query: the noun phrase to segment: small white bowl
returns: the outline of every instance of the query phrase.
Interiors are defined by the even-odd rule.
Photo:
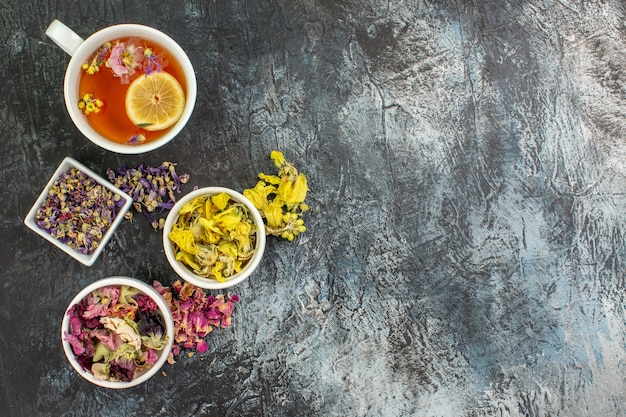
[[[191,192],[178,201],[171,210],[166,219],[163,231],[163,243],[166,256],[171,266],[178,275],[185,280],[196,286],[207,289],[221,289],[233,286],[241,282],[251,275],[258,266],[263,256],[266,243],[266,234],[263,220],[257,208],[245,197],[241,194],[231,189],[220,187],[204,187]],[[234,200],[244,205],[253,219],[257,229],[256,236],[256,246],[254,254],[241,271],[227,278],[224,283],[215,279],[198,276],[189,268],[181,262],[176,259],[176,255],[174,247],[168,236],[179,217],[179,211],[185,204],[198,197],[217,195],[223,192],[226,193]]]
[[[74,369],[84,378],[88,381],[99,386],[107,388],[120,389],[132,387],[144,382],[156,374],[166,361],[173,345],[174,337],[174,321],[170,310],[162,296],[153,288],[147,284],[137,279],[128,277],[118,276],[101,279],[91,284],[78,293],[70,303],[62,320],[61,333],[61,338],[64,351],[67,358]],[[147,295],[154,300],[163,319],[165,327],[165,331],[169,339],[167,344],[162,351],[158,352],[158,360],[153,366],[137,376],[132,381],[126,382],[121,381],[115,382],[96,379],[92,372],[83,369],[81,365],[76,359],[71,347],[70,343],[64,340],[64,333],[69,332],[70,326],[70,319],[67,313],[74,305],[80,302],[89,294],[93,291],[99,288],[111,286],[117,287],[125,285],[139,289],[142,293]]]
[[[61,163],[26,216],[24,222],[26,226],[72,257],[85,265],[89,266],[93,265],[104,249],[105,245],[109,240],[131,206],[133,201],[131,197],[117,188],[109,182],[82,164],[70,157],[66,157]],[[99,243],[98,247],[90,254],[82,254],[72,248],[68,245],[60,241],[37,225],[35,218],[37,209],[45,202],[49,191],[57,179],[65,172],[74,167],[90,177],[100,185],[117,194],[125,201],[123,206],[119,208],[116,217],[103,236]]]

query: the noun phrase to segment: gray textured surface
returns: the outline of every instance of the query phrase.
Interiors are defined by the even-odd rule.
[[[8,416],[222,416],[626,416],[625,250],[626,188],[626,29],[622,1],[332,1],[242,1],[126,2],[0,2],[0,202],[1,289],[0,293],[0,414]],[[119,274],[169,283],[175,278],[160,248],[160,237],[143,221],[122,225],[99,261],[89,269],[68,258],[22,226],[22,218],[61,159],[69,154],[102,174],[107,167],[172,160],[191,176],[190,185],[221,185],[241,190],[254,184],[257,172],[272,170],[268,156],[272,149],[281,149],[310,179],[308,232],[292,245],[271,238],[260,271],[235,289],[241,296],[232,328],[209,336],[210,352],[165,367],[166,375],[124,392],[99,389],[80,379],[65,360],[58,335],[64,308],[78,290],[98,278]],[[186,130],[170,145],[146,155],[126,156],[107,153],[84,139],[72,125],[62,102],[62,79],[68,57],[43,35],[47,24],[56,17],[84,36],[115,22],[147,23],[170,34],[189,54],[198,74],[198,106]]]

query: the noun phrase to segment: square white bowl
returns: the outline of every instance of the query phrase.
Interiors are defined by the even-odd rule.
[[[26,216],[24,220],[25,225],[39,235],[69,255],[83,264],[89,266],[93,265],[101,253],[132,204],[132,198],[87,167],[70,157],[66,157],[61,163]],[[37,225],[35,218],[36,211],[46,199],[49,191],[53,185],[55,181],[59,179],[61,175],[72,168],[75,168],[87,175],[100,185],[117,194],[125,201],[124,205],[120,207],[114,220],[102,237],[97,248],[90,254],[82,254],[72,248],[68,245],[60,241]]]

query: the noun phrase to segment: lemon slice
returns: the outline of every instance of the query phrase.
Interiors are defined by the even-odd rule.
[[[182,115],[185,104],[185,95],[180,83],[171,74],[164,72],[158,72],[135,79],[130,85],[126,93],[125,104],[127,116],[136,125],[148,131],[154,131],[166,129],[174,124]]]

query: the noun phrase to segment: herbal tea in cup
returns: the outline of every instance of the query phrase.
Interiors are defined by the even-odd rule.
[[[146,26],[130,24],[113,26],[100,30],[84,41],[65,25],[55,19],[45,33],[72,57],[68,65],[64,82],[65,103],[71,118],[79,130],[90,140],[103,148],[120,153],[143,153],[157,148],[170,141],[185,125],[191,115],[195,103],[197,86],[193,68],[187,56],[177,43],[160,31]]]

